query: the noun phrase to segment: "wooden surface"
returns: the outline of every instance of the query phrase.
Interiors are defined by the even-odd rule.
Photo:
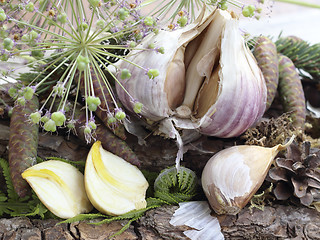
[[[250,210],[248,206],[235,216],[222,216],[218,217],[225,239],[320,239],[320,214],[315,210],[300,206],[275,205],[265,207],[264,211],[254,208]],[[125,221],[95,226],[84,222],[56,225],[59,220],[45,220],[22,218],[2,218],[0,222],[0,239],[44,240],[53,239],[79,239],[83,240],[106,239],[114,233],[120,230]],[[174,227],[168,223],[178,206],[164,206],[149,211],[126,231],[114,239],[143,239],[147,240],[156,239],[187,239],[183,233],[189,227],[183,226]],[[176,149],[174,142],[155,136],[150,138],[147,146],[140,146],[132,136],[128,138],[129,143],[138,155],[142,163],[142,167],[151,170],[157,171],[174,164]],[[89,147],[84,145],[77,139],[73,137],[69,138],[47,134],[41,134],[38,151],[40,156],[56,156],[78,161],[85,160]],[[201,139],[193,145],[194,149],[186,154],[183,164],[190,167],[196,171],[199,178],[203,167],[213,153],[232,143],[232,141],[222,143],[220,139]],[[0,157],[7,157],[8,134],[9,128],[7,121],[3,120],[0,123]]]
[[[273,207],[266,207],[264,211],[255,209],[251,212],[247,207],[236,216],[220,216],[220,223],[225,239],[235,240],[246,239],[252,239],[279,240],[292,239],[296,240],[307,239],[316,240],[320,239],[320,214],[310,209],[278,205]],[[10,219],[0,219],[0,239],[12,240],[16,239],[29,240],[75,240],[103,240],[120,230],[125,221],[95,226],[84,222],[78,222],[67,224],[55,225],[60,221],[56,220],[42,220],[23,218],[12,218]],[[138,239],[142,240],[179,239],[187,239],[182,231],[191,230],[185,226],[173,227],[169,222],[177,206],[163,206],[163,207],[148,211],[143,217],[122,234],[114,238],[120,240],[129,240]]]

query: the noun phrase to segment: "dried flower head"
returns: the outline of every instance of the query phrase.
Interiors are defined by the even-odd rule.
[[[158,19],[163,18],[171,11],[170,23],[173,30],[183,27],[195,18],[196,12],[206,6],[208,9],[218,7],[225,10],[229,4],[241,9],[244,16],[254,16],[259,4],[247,6],[239,2],[222,0],[218,1],[188,0],[179,2],[175,0],[157,2],[154,8],[145,15],[139,13],[144,6],[151,4],[156,1],[147,1],[142,4],[137,0],[132,1],[70,0],[48,0],[32,1],[21,0],[17,1],[2,2],[0,10],[0,60],[15,62],[22,59],[25,63],[24,67],[31,67],[35,71],[29,81],[23,81],[24,91],[18,89],[14,96],[16,101],[22,105],[34,94],[46,97],[35,115],[30,116],[33,122],[38,122],[45,129],[53,133],[58,128],[67,127],[76,120],[74,113],[75,106],[70,106],[70,98],[75,102],[84,102],[86,113],[86,124],[83,128],[89,133],[88,125],[95,112],[98,117],[106,120],[106,125],[116,133],[116,128],[126,116],[118,103],[113,91],[113,84],[121,85],[112,69],[121,72],[121,78],[130,80],[131,73],[123,69],[119,69],[115,63],[120,59],[127,61],[125,57],[128,52],[134,49],[143,38],[150,33],[156,34],[159,30]],[[160,54],[165,54],[164,47],[150,43],[141,50],[154,51]],[[157,69],[147,69],[134,63],[129,62],[137,67],[143,69],[151,80],[160,74]],[[142,111],[143,106],[127,93],[136,107],[137,114]],[[2,74],[6,75],[19,71],[15,66]]]
[[[25,76],[22,88],[17,88],[11,95],[22,105],[35,94],[45,98],[41,107],[30,117],[33,122],[41,124],[46,131],[54,132],[57,128],[68,126],[76,120],[72,111],[76,108],[69,105],[70,96],[75,102],[83,100],[86,110],[86,123],[84,129],[89,137],[94,130],[92,126],[93,112],[99,110],[104,111],[107,115],[115,116],[114,120],[119,121],[125,119],[125,114],[121,109],[112,90],[113,84],[119,84],[111,68],[121,71],[114,63],[120,59],[124,59],[129,50],[134,48],[141,39],[155,29],[156,20],[149,16],[144,17],[139,13],[138,2],[134,2],[135,8],[130,2],[124,1],[117,2],[94,0],[83,1],[79,0],[44,0],[34,2],[22,1],[5,3],[1,5],[0,14],[0,22],[1,60],[14,62],[22,59],[26,63],[22,66],[31,68],[35,73],[29,74],[30,80],[26,81]],[[4,77],[20,69],[15,66],[3,73]],[[122,70],[124,78],[130,78],[130,74]],[[155,51],[155,50],[146,48],[145,50]],[[132,98],[133,103],[137,101]]]
[[[224,0],[184,0],[180,1],[176,0],[170,0],[166,1],[162,0],[160,1],[152,0],[142,2],[142,6],[151,6],[152,10],[151,10],[150,14],[163,20],[172,22],[177,21],[178,25],[182,22],[190,20],[193,21],[197,16],[200,11],[204,6],[209,9],[217,7],[223,10],[227,10],[230,6],[233,9],[238,9],[240,14],[246,17],[254,17],[258,19],[260,15],[261,11],[261,6],[266,2],[258,0],[253,4],[245,4],[246,1]]]

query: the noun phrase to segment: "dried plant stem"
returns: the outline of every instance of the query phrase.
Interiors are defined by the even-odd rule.
[[[124,140],[121,139],[116,136],[98,119],[96,119],[96,123],[97,127],[92,136],[97,140],[101,141],[103,148],[122,158],[133,165],[140,166],[140,161],[136,155],[127,144]],[[83,127],[86,123],[86,115],[85,111],[81,111],[77,108],[76,115],[77,120],[76,124],[76,128],[77,134],[80,139],[85,140],[84,132],[83,131]]]
[[[320,8],[320,5],[306,2],[305,1],[293,0],[276,0],[274,1],[288,3],[297,5],[307,7],[316,8]]]

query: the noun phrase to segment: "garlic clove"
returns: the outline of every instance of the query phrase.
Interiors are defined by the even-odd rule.
[[[83,175],[77,168],[65,162],[54,160],[50,160],[35,165],[29,168],[22,173],[22,177],[28,182],[41,201],[52,213],[61,218],[70,218],[82,213],[86,213],[92,211],[92,206],[86,195],[84,184]]]
[[[203,36],[201,36],[202,40],[193,57],[186,71],[186,89],[184,101],[181,105],[189,107],[192,112],[195,100],[198,94],[198,92],[205,78],[210,78],[214,66],[220,53],[219,49],[219,45],[222,32],[225,27],[226,22],[231,19],[231,15],[226,11],[217,10],[213,15],[213,17]]]
[[[184,61],[185,47],[181,46],[177,51],[175,55],[169,65],[167,70],[166,79],[164,86],[164,89],[167,94],[167,98],[168,104],[171,109],[174,109],[179,106],[182,102],[184,98],[185,86],[185,66]]]
[[[206,78],[198,94],[194,108],[194,116],[201,123],[199,130],[202,134],[225,138],[238,136],[260,119],[265,111],[267,92],[265,82],[261,71],[253,55],[246,45],[239,28],[239,20],[231,13],[229,18],[225,11],[220,10],[215,13],[226,22],[221,34],[221,42],[218,46],[220,54],[217,66],[214,70],[211,78]]]
[[[231,147],[223,150],[214,155],[207,163],[203,171],[201,180],[203,189],[211,206],[217,214],[229,214],[233,215],[238,213],[242,209],[261,186],[275,157],[279,151],[284,149],[291,144],[294,138],[292,137],[288,143],[284,145],[280,144],[272,148],[268,148],[257,146],[247,145]]]
[[[128,212],[132,210],[145,208],[146,206],[145,194],[148,187],[148,183],[140,170],[136,166],[132,165],[121,158],[103,149],[99,140],[93,144],[87,157],[84,180],[85,182],[85,188],[89,199],[95,208],[103,213],[113,215],[120,215]]]

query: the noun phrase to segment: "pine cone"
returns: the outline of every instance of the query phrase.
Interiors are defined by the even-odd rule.
[[[315,201],[320,201],[320,149],[312,149],[310,142],[304,141],[300,149],[296,143],[292,143],[288,148],[286,153],[285,158],[277,158],[275,161],[275,167],[271,168],[269,171],[267,180],[274,183],[275,187],[273,193],[278,200],[286,200],[290,198],[293,200],[300,200],[300,203],[306,206],[310,206]]]

